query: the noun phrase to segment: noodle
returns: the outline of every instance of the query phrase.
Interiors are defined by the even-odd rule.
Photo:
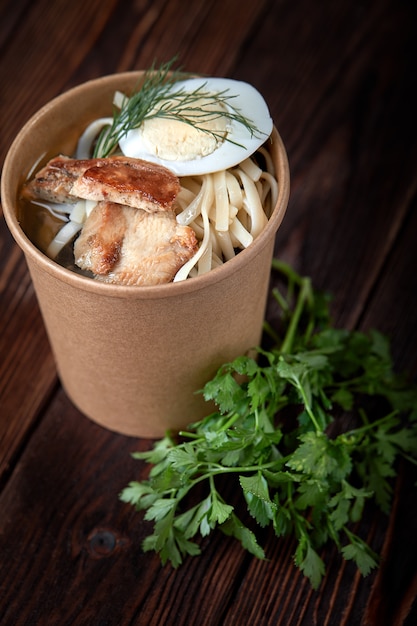
[[[201,209],[201,205],[207,186],[208,182],[208,177],[203,177],[202,184],[199,192],[192,201],[177,217],[177,221],[182,225],[190,225],[193,220],[200,214]]]
[[[256,187],[254,181],[249,178],[240,168],[237,171],[243,185],[244,193],[243,207],[251,218],[251,224],[250,231],[253,236],[254,237],[258,236],[266,224],[267,218]]]
[[[244,248],[248,247],[253,241],[253,236],[251,235],[237,218],[235,218],[232,223],[230,227],[230,231],[241,245]]]
[[[229,231],[225,232],[218,231],[216,234],[221,247],[222,255],[226,261],[229,260],[235,256],[235,252],[234,247],[232,243]]]
[[[258,181],[262,173],[262,169],[249,158],[241,162],[239,166],[242,171],[254,181]]]
[[[204,274],[210,271],[212,267],[212,257],[213,253],[212,246],[212,241],[209,237],[207,244],[207,246],[204,251],[198,263],[198,275]]]
[[[197,252],[177,273],[174,278],[173,282],[177,282],[187,278],[191,269],[194,267],[203,255],[208,245],[210,236],[210,228],[208,214],[213,201],[213,190],[212,177],[208,174],[205,178],[205,191],[203,195],[203,200],[201,204],[201,215],[203,219],[203,224],[204,230],[203,239]]]
[[[90,124],[80,138],[78,144],[76,154],[76,159],[86,159],[90,158],[92,152],[92,148],[95,140],[97,136],[104,127],[108,126],[112,123],[112,118],[101,118]]]
[[[268,193],[271,193],[271,206],[275,206],[277,202],[278,198],[278,187],[277,182],[274,176],[269,172],[263,172],[261,176],[261,182],[266,181],[262,188],[263,192],[261,199],[263,205],[266,200]]]
[[[244,163],[233,169],[195,177],[181,179],[182,188],[178,198],[178,207],[177,222],[192,226],[200,243],[200,251],[178,272],[174,280],[177,282],[193,275],[192,269],[196,268],[199,275],[210,270],[235,256],[238,251],[249,246],[265,226],[270,212],[276,203],[278,195],[278,183],[273,174],[260,168],[254,160],[249,157]],[[265,151],[261,152],[266,154],[265,161],[268,168],[273,166],[269,154]],[[211,264],[209,260],[209,242],[211,242]],[[210,240],[206,235],[209,230]]]
[[[237,210],[242,208],[243,201],[241,188],[238,180],[230,171],[226,171],[226,180],[230,204],[237,208]]]
[[[61,228],[48,247],[46,253],[51,258],[55,258],[62,249],[68,242],[72,240],[75,235],[81,230],[82,224],[77,222],[69,221]]]
[[[225,170],[213,173],[213,178],[215,202],[215,227],[217,231],[223,232],[227,232],[229,227],[229,201],[226,184]]]

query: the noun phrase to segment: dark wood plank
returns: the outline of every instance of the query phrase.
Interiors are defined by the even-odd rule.
[[[248,79],[258,81],[271,104],[274,117],[286,143],[292,172],[291,198],[286,218],[277,238],[276,251],[304,273],[312,275],[318,287],[331,291],[335,296],[335,314],[339,323],[354,327],[366,305],[367,298],[382,268],[416,192],[415,164],[417,155],[415,137],[416,83],[412,65],[417,53],[413,19],[414,11],[407,11],[404,3],[384,8],[384,3],[369,3],[361,10],[353,3],[341,12],[338,3],[324,3],[325,9],[320,13],[322,28],[315,28],[306,17],[303,31],[297,38],[295,23],[285,23],[283,43],[278,36],[278,56],[266,55],[266,63],[259,68],[264,77],[260,79],[255,60],[265,47],[264,40],[272,37],[277,21],[266,21],[266,28],[242,65],[246,74],[251,59],[253,67]],[[274,65],[281,69],[286,63],[276,63],[274,59],[285,58],[291,70],[280,83],[280,89],[268,88],[267,76],[274,76]]]
[[[40,410],[56,384],[57,379],[55,366],[26,264],[20,251],[13,243],[2,219],[0,226],[2,241],[0,252],[1,275],[0,280],[0,402],[2,419],[0,421],[0,485],[2,483],[36,421]]]
[[[252,82],[265,95],[288,150],[292,174],[292,192],[288,214],[277,237],[276,254],[313,278],[315,285],[334,293],[333,310],[337,323],[360,328],[378,327],[392,338],[395,363],[416,376],[416,186],[415,166],[417,153],[415,110],[416,6],[405,0],[309,3],[286,0],[244,4],[237,0],[190,0],[186,7],[177,0],[100,3],[96,0],[78,3],[19,1],[0,6],[0,44],[1,118],[8,120],[0,135],[0,161],[18,129],[37,108],[64,89],[89,78],[116,71],[148,67],[154,59],[167,60],[178,53],[186,70],[231,76]],[[388,518],[369,507],[359,530],[384,557],[380,570],[364,579],[330,547],[323,552],[329,571],[320,589],[315,593],[293,565],[293,541],[277,541],[272,532],[260,533],[270,561],[261,562],[244,553],[235,542],[217,533],[201,541],[203,555],[186,561],[180,569],[162,568],[156,555],[142,553],[141,542],[148,529],[141,516],[118,500],[118,493],[131,479],[145,477],[146,466],[130,458],[130,453],[151,444],[105,431],[79,414],[57,384],[55,368],[25,263],[2,222],[0,228],[0,470],[2,474],[0,501],[0,622],[6,624],[148,624],[209,625],[246,623],[264,625],[412,626],[417,619],[415,475],[401,467],[392,515]],[[224,488],[233,497],[233,486],[226,481]]]
[[[74,409],[64,395],[60,392],[24,454],[1,497],[2,515],[0,526],[0,550],[2,557],[0,576],[0,622],[6,624],[47,623],[48,619],[64,626],[76,623],[134,624],[141,615],[147,624],[176,623],[180,624],[221,623],[221,614],[226,610],[228,598],[238,583],[240,571],[246,558],[238,546],[227,540],[208,542],[203,578],[199,559],[192,560],[177,572],[160,566],[158,556],[142,554],[140,544],[149,528],[131,508],[118,500],[118,492],[133,478],[143,476],[144,466],[128,457],[133,450],[143,449],[149,444],[113,434],[93,424]],[[199,612],[194,603],[188,600],[192,597],[198,600]],[[214,594],[218,597],[218,603],[211,602]],[[204,623],[200,612],[207,611]]]
[[[378,573],[366,613],[369,623],[395,625],[404,623],[412,625],[417,619],[417,540],[415,530],[417,523],[417,502],[415,492],[417,481],[417,472],[415,468],[402,466],[395,496],[395,504],[383,550],[384,565]],[[363,321],[365,327],[378,326],[391,338],[393,356],[398,367],[405,371],[410,378],[415,380],[417,373],[417,360],[415,348],[417,341],[416,316],[417,284],[417,251],[414,243],[417,227],[416,202],[414,198],[408,220],[404,223],[401,234],[392,251],[386,271],[380,279]]]
[[[66,88],[71,77],[83,60],[111,16],[116,0],[103,3],[98,0],[91,0],[81,3],[77,8],[62,0],[52,3],[45,0],[40,0],[32,3],[21,3],[23,7],[15,24],[10,22],[12,28],[3,47],[0,68],[0,79],[2,87],[2,96],[0,102],[0,119],[8,119],[9,123],[3,127],[0,156],[2,163],[8,147],[23,123],[43,105]]]

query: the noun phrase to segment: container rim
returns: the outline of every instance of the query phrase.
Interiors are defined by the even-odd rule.
[[[206,288],[213,283],[225,280],[232,273],[237,272],[245,265],[253,260],[276,233],[284,217],[287,208],[289,197],[290,177],[288,159],[282,139],[275,125],[269,139],[272,143],[273,158],[278,182],[278,196],[276,204],[266,226],[248,247],[220,266],[203,275],[187,279],[181,282],[150,286],[129,286],[103,283],[80,275],[61,266],[49,258],[35,246],[23,230],[16,215],[16,200],[18,189],[13,180],[17,178],[11,175],[15,167],[25,139],[31,132],[34,126],[46,121],[53,112],[69,98],[73,99],[96,87],[115,86],[115,82],[139,81],[144,71],[135,71],[108,75],[85,82],[70,89],[55,97],[36,112],[24,125],[16,136],[9,149],[5,159],[1,179],[1,201],[5,220],[14,239],[26,257],[60,281],[76,288],[109,297],[138,298],[145,299],[173,297]]]

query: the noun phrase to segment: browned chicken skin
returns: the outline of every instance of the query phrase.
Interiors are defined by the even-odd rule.
[[[100,159],[71,159],[62,155],[49,161],[24,188],[23,193],[28,199],[39,198],[56,203],[75,203],[79,198],[98,201],[107,200],[150,211],[171,210],[173,202],[180,189],[179,181],[176,175],[166,168],[143,160],[117,156]]]

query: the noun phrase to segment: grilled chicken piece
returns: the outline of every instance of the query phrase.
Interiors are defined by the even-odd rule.
[[[58,203],[77,203],[77,198],[70,193],[73,185],[77,178],[82,175],[92,161],[97,160],[81,160],[71,159],[64,156],[60,156],[50,160],[42,169],[37,172],[34,178],[25,184],[22,191],[22,195],[29,200],[38,199],[42,199],[46,201]]]
[[[181,188],[177,176],[165,167],[142,160],[117,156],[98,159],[88,159],[82,160],[59,156],[49,161],[47,165],[36,174],[35,178],[26,184],[23,193],[28,199],[41,198],[48,201],[62,203],[74,203],[80,198],[101,201],[105,200],[142,209],[150,212],[171,210],[173,203]]]
[[[97,201],[106,200],[141,209],[151,212],[165,210],[172,210],[173,203],[180,190],[180,185],[177,176],[165,167],[139,159],[123,157],[109,157],[90,167],[76,180],[71,190],[71,194],[81,198]]]
[[[93,272],[98,280],[105,282],[126,285],[154,285],[171,282],[177,272],[196,252],[198,247],[194,231],[189,226],[182,226],[177,223],[174,212],[163,211],[152,213],[110,202],[100,202],[92,211],[85,223],[80,235],[74,245],[75,263],[81,268]]]

